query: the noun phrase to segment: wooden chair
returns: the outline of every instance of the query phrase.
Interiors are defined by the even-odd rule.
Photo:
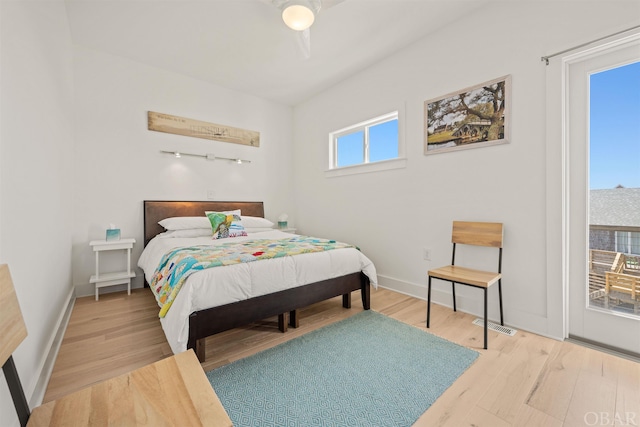
[[[0,325],[3,325],[0,334],[0,361],[18,416],[21,426],[25,427],[30,415],[30,409],[23,390],[13,358],[12,354],[27,336],[27,332],[8,267],[6,264],[0,265]]]
[[[628,274],[607,271],[605,274],[605,308],[609,309],[610,298],[612,292],[617,292],[621,300],[634,305],[634,313],[638,314],[640,307],[640,276],[636,276]]]
[[[0,265],[0,353],[0,360],[21,427],[60,426],[87,426],[91,425],[118,426],[179,425],[217,427],[231,427],[232,423],[209,382],[193,350],[186,351],[103,382],[46,403],[30,411],[13,359],[12,353],[27,336],[27,332],[7,265]]]
[[[498,283],[500,309],[500,323],[504,326],[503,317],[501,278],[503,235],[503,223],[453,221],[452,231],[452,261],[450,265],[428,271],[428,300],[426,326],[430,328],[431,283],[433,278],[451,282],[453,298],[453,310],[456,311],[455,283],[457,283],[483,289],[484,293],[484,349],[487,349],[488,336],[487,299],[488,288],[494,283]],[[491,247],[499,249],[497,272],[472,269],[456,265],[456,244]]]

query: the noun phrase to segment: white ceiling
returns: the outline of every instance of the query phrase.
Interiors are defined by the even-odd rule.
[[[293,106],[363,69],[381,60],[413,42],[487,3],[483,0],[326,0],[311,29],[311,57],[305,60],[299,47],[296,32],[285,26],[281,19],[279,10],[266,0],[67,0],[66,5],[72,38],[75,44],[128,58],[263,98]]]

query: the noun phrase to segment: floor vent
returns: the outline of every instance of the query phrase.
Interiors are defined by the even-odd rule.
[[[516,334],[517,330],[504,326],[492,322],[488,322],[488,329],[507,335],[512,336]],[[472,323],[480,327],[484,327],[484,319],[476,318]]]

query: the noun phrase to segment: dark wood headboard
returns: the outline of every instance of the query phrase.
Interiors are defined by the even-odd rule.
[[[264,217],[264,209],[263,202],[241,202],[207,201],[144,201],[144,247],[155,236],[165,231],[163,227],[158,224],[160,220],[171,217],[190,216],[204,216],[206,211],[225,211],[241,209],[243,215],[260,217]]]

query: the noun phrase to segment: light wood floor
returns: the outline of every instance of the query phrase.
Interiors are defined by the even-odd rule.
[[[482,328],[472,325],[473,316],[435,305],[432,311],[432,333],[479,351],[480,357],[417,421],[416,426],[535,426],[640,425],[640,364],[570,343],[557,341],[520,331],[513,337],[489,331],[489,350],[483,350]],[[45,396],[44,402],[167,357],[170,351],[157,317],[158,308],[149,289],[136,289],[130,297],[123,292],[102,295],[97,303],[92,296],[77,299]],[[353,309],[342,309],[340,297],[304,308],[300,313],[300,327],[283,334],[278,331],[276,318],[226,332],[207,339],[207,359],[202,368],[209,370],[296,337],[315,329],[350,316],[363,310],[359,299],[354,293]],[[372,309],[425,330],[426,302],[384,289],[372,290]]]

